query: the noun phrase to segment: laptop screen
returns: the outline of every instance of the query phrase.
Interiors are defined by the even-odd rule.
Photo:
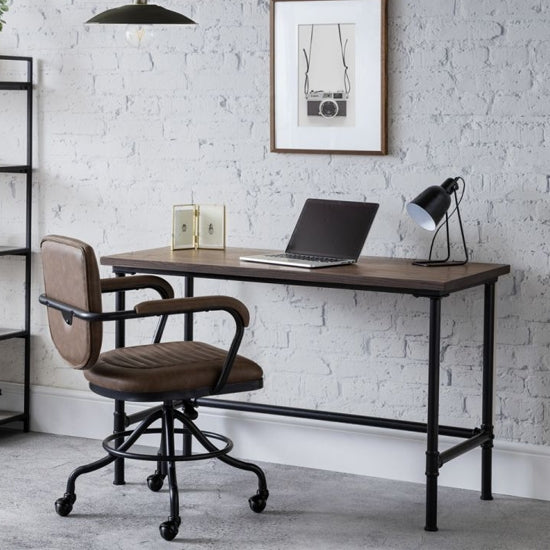
[[[379,205],[375,203],[370,203],[316,199],[307,199],[298,220],[285,252],[292,253],[332,257],[340,259],[357,259],[361,252]]]

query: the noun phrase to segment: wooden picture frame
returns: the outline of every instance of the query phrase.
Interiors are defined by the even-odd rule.
[[[270,84],[271,88],[271,151],[282,153],[313,153],[383,155],[387,153],[387,105],[386,46],[387,0],[271,0],[270,40],[271,64]]]

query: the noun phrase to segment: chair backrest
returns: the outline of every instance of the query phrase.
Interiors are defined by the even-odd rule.
[[[47,297],[86,311],[97,313],[102,313],[101,290],[98,266],[93,248],[82,241],[62,236],[50,235],[42,239],[41,246],[45,293]],[[51,337],[59,353],[73,368],[84,369],[94,365],[100,353],[102,341],[102,322],[88,322],[74,317],[70,325],[65,321],[61,312],[52,308],[48,308],[48,320]]]

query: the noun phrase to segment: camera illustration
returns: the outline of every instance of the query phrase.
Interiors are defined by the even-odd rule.
[[[324,118],[332,118],[340,116],[346,116],[347,112],[347,102],[349,94],[343,91],[332,92],[318,91],[311,91],[306,94],[307,108],[307,116],[320,116]]]

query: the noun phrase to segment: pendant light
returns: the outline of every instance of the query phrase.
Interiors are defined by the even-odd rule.
[[[88,24],[123,24],[128,25],[126,36],[129,44],[140,47],[152,34],[150,25],[191,25],[196,23],[193,20],[179,13],[175,12],[154,4],[148,4],[146,0],[134,0],[134,3],[120,7],[107,10],[93,17],[86,22]]]

